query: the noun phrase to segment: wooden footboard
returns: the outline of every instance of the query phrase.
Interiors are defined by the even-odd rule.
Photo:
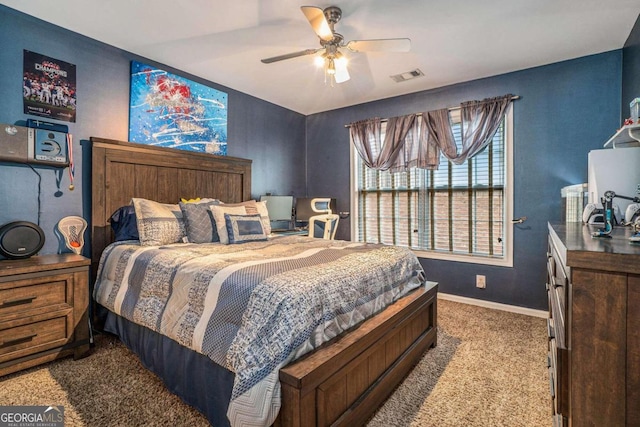
[[[364,322],[355,330],[337,338],[318,350],[280,370],[280,379],[282,387],[282,405],[279,416],[274,425],[280,427],[340,426],[344,425],[357,426],[365,423],[419,360],[425,351],[437,344],[437,284],[430,282],[397,302],[378,315]]]

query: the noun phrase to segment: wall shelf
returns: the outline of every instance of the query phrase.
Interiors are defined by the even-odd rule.
[[[633,125],[625,125],[614,134],[604,145],[605,148],[635,147],[640,146],[640,124]]]

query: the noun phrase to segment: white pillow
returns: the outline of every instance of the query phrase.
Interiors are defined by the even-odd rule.
[[[213,214],[214,219],[216,224],[216,227],[221,244],[229,244],[229,240],[227,231],[226,226],[224,214],[244,215],[248,214],[247,213],[245,206],[212,205],[210,208]]]
[[[260,216],[264,231],[266,235],[271,235],[271,227],[270,220],[267,207],[267,200],[264,201],[256,202],[257,211]],[[251,212],[246,212],[249,213]]]

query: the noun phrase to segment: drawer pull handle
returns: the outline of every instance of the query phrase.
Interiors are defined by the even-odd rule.
[[[0,348],[8,347],[9,346],[18,344],[31,341],[38,335],[36,334],[33,334],[22,337],[3,342],[0,342]]]
[[[4,308],[18,305],[29,304],[35,299],[38,297],[36,296],[31,296],[29,297],[12,300],[7,300],[0,304],[0,308]]]

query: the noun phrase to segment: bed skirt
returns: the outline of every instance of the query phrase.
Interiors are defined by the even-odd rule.
[[[136,354],[145,367],[159,376],[169,390],[205,415],[212,425],[218,427],[229,427],[230,423],[226,415],[234,382],[234,373],[212,362],[208,357],[193,351],[162,335],[145,327],[138,325],[99,306],[101,313],[104,318],[104,330],[117,336],[132,352]]]

